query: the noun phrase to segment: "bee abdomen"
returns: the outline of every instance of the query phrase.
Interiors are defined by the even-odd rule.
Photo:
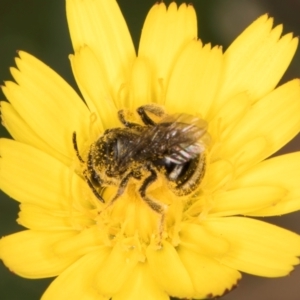
[[[190,194],[196,190],[199,186],[204,176],[206,167],[206,161],[205,156],[202,152],[201,156],[200,153],[196,158],[192,159],[187,162],[183,164],[174,164],[166,169],[166,176],[169,182],[169,186],[172,191],[178,196],[184,196]]]

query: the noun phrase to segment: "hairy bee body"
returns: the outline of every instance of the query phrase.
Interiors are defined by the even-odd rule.
[[[79,159],[87,165],[83,175],[98,199],[104,202],[98,190],[100,188],[111,185],[119,186],[117,193],[108,205],[111,205],[122,195],[130,179],[140,180],[139,194],[151,209],[160,214],[163,221],[165,208],[155,199],[150,198],[147,194],[148,187],[160,176],[164,177],[171,191],[178,196],[188,195],[196,190],[200,183],[205,172],[205,136],[207,139],[206,123],[202,119],[186,114],[167,115],[160,107],[153,105],[147,105],[136,109],[143,124],[134,123],[127,121],[124,110],[119,111],[119,118],[124,127],[115,128],[106,130],[102,136],[92,144],[89,150],[86,162],[79,156],[75,132],[73,137],[74,147]],[[154,122],[153,117],[159,120]]]

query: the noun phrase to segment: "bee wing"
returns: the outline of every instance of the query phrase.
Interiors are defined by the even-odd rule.
[[[188,114],[182,113],[177,113],[179,114],[166,115],[161,119],[159,123],[168,123],[166,122],[174,123],[179,122],[177,123],[194,124],[198,124],[198,127],[207,127],[207,122],[199,117]]]
[[[207,123],[202,119],[186,114],[176,114],[163,117],[160,122],[153,126],[145,126],[141,128],[141,132],[135,135],[138,137],[129,145],[124,149],[122,157],[120,157],[120,165],[125,165],[130,160],[138,157],[141,160],[150,160],[163,159],[167,162],[171,162],[177,164],[182,164],[194,158],[199,154],[203,152],[205,148],[204,144],[201,142],[201,138],[206,134]]]
[[[164,157],[171,162],[178,164],[184,163],[194,158],[205,150],[205,145],[202,140],[205,136],[208,143],[207,125],[206,121],[197,117],[186,114],[176,114],[164,117],[159,124],[169,124],[167,131],[168,148],[167,155]]]

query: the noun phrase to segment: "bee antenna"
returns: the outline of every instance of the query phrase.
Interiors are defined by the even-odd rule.
[[[80,155],[79,153],[77,141],[77,137],[76,132],[73,132],[72,138],[74,150],[75,150],[77,157],[81,163],[84,163],[84,161]]]

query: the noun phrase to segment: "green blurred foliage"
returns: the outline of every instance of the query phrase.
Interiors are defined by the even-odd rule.
[[[63,0],[0,0],[0,80],[10,80],[9,67],[14,65],[14,58],[17,54],[17,50],[25,50],[39,58],[59,73],[78,91],[69,64],[68,56],[72,51],[65,14],[65,4]],[[214,45],[221,44],[225,49],[236,36],[252,21],[262,14],[267,12],[275,17],[276,24],[285,23],[285,32],[292,31],[298,36],[300,32],[300,0],[289,0],[285,1],[273,0],[194,0],[193,4],[197,12],[199,23],[199,36],[205,43],[210,42]],[[300,279],[300,273],[297,269],[290,277],[279,279],[264,279],[246,275],[242,281],[239,288],[223,298],[229,300],[267,299],[280,300],[297,300],[300,294],[300,288],[298,283]],[[21,278],[8,271],[0,261],[0,299],[7,300],[38,300],[52,279],[30,280]],[[118,2],[126,19],[136,47],[137,48],[142,26],[147,12],[155,1],[147,0],[119,0]],[[16,224],[16,220],[18,212],[18,204],[1,193],[0,198],[0,236],[7,235],[18,231],[22,228]],[[268,220],[300,233],[299,213],[279,218],[273,218]],[[299,76],[300,57],[299,50],[290,68],[284,77],[285,81]],[[300,150],[300,139],[297,138],[280,152]],[[1,136],[9,136],[3,127],[1,128]],[[165,1],[167,5],[171,1]],[[4,99],[2,93],[0,99]]]

